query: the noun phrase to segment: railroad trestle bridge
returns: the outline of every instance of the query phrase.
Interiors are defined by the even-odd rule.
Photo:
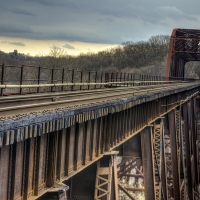
[[[91,200],[95,199],[110,200],[126,199],[171,200],[200,199],[199,189],[200,171],[200,81],[185,79],[182,71],[175,72],[174,60],[169,71],[173,76],[163,77],[115,73],[107,73],[99,75],[95,72],[92,79],[92,72],[87,73],[88,80],[84,81],[84,73],[80,71],[78,76],[73,69],[70,76],[64,76],[65,68],[59,76],[55,69],[50,70],[50,79],[44,83],[41,66],[36,68],[35,79],[24,80],[26,66],[19,67],[20,75],[18,83],[10,84],[11,80],[6,79],[6,70],[12,66],[1,65],[1,72],[0,125],[0,196],[2,200],[11,199],[19,200],[30,199],[58,199]],[[65,77],[70,78],[70,82],[65,81]],[[75,77],[79,78],[79,82],[75,81]],[[183,69],[178,63],[179,69]]]

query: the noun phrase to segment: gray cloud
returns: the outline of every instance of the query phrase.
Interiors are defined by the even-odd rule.
[[[19,46],[27,46],[22,42],[13,42],[5,41],[0,42],[4,44],[9,44]]]
[[[181,10],[174,6],[162,6],[160,7],[159,8],[159,15],[161,15],[161,14],[165,16],[166,17],[168,17],[174,19],[185,19],[193,21],[197,21],[199,19],[195,16],[191,15],[189,15],[185,13]]]
[[[33,16],[37,16],[33,13],[28,11],[29,10],[18,8],[14,8],[14,10],[13,8],[11,12],[22,15]]]
[[[56,0],[32,0],[33,3],[37,3],[42,5],[45,6],[62,7],[60,6],[64,7],[63,6],[65,7],[68,6],[72,8],[76,8],[75,9],[79,7],[75,5],[75,3],[68,1],[58,0],[54,1]],[[29,2],[30,4],[30,0],[22,0],[25,2]]]
[[[34,2],[47,6],[57,6],[59,1],[47,0],[32,0],[32,2]],[[30,0],[24,0],[24,2],[30,2]]]
[[[18,37],[23,38],[47,40],[55,40],[76,41],[98,43],[120,44],[121,43],[128,39],[132,39],[134,41],[148,39],[151,35],[162,34],[171,34],[172,29],[177,27],[186,28],[199,28],[200,15],[199,11],[200,3],[193,0],[189,1],[175,0],[162,1],[154,0],[148,2],[145,0],[125,0],[103,0],[99,1],[83,0],[69,0],[65,1],[61,0],[18,0],[17,2],[13,0],[14,1],[0,1],[0,7],[1,11],[0,16],[3,20],[0,24],[0,36]],[[68,46],[67,46],[64,48],[73,48]],[[19,7],[19,5],[23,5],[23,7]]]
[[[62,47],[69,49],[74,49],[76,48],[71,45],[67,43]]]
[[[8,43],[14,45],[19,46],[27,46],[22,42],[10,42]]]
[[[13,37],[15,33],[16,34],[20,33],[23,34],[31,33],[33,32],[31,28],[27,25],[17,24],[19,25],[12,23],[8,24],[10,23],[5,24],[5,21],[2,25],[0,22],[0,33],[9,33],[7,34],[13,33]]]

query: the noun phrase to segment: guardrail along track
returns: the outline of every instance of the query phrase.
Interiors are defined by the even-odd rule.
[[[0,94],[3,96],[14,94],[26,94],[35,93],[52,92],[71,91],[80,90],[101,89],[112,86],[118,86],[122,85],[126,86],[143,85],[159,84],[166,81],[180,81],[180,79],[173,79],[173,80],[169,77],[148,75],[132,73],[126,73],[99,71],[85,71],[63,68],[48,68],[37,66],[32,66],[26,65],[18,66],[6,65],[2,64],[0,67]]]

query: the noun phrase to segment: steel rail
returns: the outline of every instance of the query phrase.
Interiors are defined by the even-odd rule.
[[[69,107],[76,107],[82,105],[87,105],[93,103],[99,103],[107,101],[115,100],[119,98],[122,98],[120,99],[136,96],[146,94],[144,93],[157,92],[167,90],[177,89],[184,88],[184,87],[194,85],[194,82],[189,84],[172,85],[169,87],[168,85],[164,87],[163,86],[159,88],[152,88],[141,90],[132,90],[117,92],[113,91],[113,93],[108,92],[108,94],[102,93],[104,94],[94,94],[89,98],[85,95],[80,98],[66,100],[50,102],[46,102],[35,104],[22,105],[16,106],[6,107],[0,108],[0,117],[19,115],[23,115],[23,113],[39,112],[48,111],[52,111],[56,109],[61,109]],[[200,84],[199,82],[198,85]]]
[[[46,101],[50,102],[55,101],[60,101],[65,99],[78,98],[88,95],[96,95],[108,93],[114,93],[118,92],[119,93],[127,91],[130,91],[131,93],[140,91],[141,92],[145,89],[157,90],[157,88],[165,88],[167,84],[163,84],[165,85],[145,86],[129,87],[110,89],[89,91],[77,92],[66,92],[50,93],[41,94],[31,95],[20,96],[22,95],[15,96],[11,96],[5,97],[0,98],[0,107],[5,107],[7,103],[8,104],[15,103],[19,104],[19,102],[24,102],[26,103],[30,101]],[[168,84],[167,87],[172,86],[174,85],[172,84]],[[178,86],[179,86],[183,84],[182,82],[181,84],[175,85]]]
[[[52,87],[69,86],[80,86],[97,85],[114,85],[119,84],[117,85],[124,84],[132,84],[149,83],[176,83],[181,81],[172,81],[168,80],[166,81],[131,81],[117,82],[113,82],[97,83],[66,83],[62,83],[48,84],[44,84],[28,85],[11,85],[1,84],[0,87],[1,89],[12,88],[35,88],[48,87]]]
[[[157,88],[166,87],[166,84],[162,84],[158,85],[153,85],[137,86],[127,87],[123,87],[108,89],[103,89],[91,90],[75,91],[71,91],[48,93],[40,93],[25,95],[16,95],[6,96],[0,97],[0,108],[2,103],[12,103],[17,102],[17,103],[25,101],[42,100],[46,100],[53,101],[58,100],[63,98],[67,98],[80,97],[84,95],[94,95],[103,93],[104,94],[110,92],[117,92],[133,90],[136,91],[143,89],[153,89]],[[175,84],[167,84],[168,87]],[[181,84],[185,84],[183,83],[179,83],[179,85]]]

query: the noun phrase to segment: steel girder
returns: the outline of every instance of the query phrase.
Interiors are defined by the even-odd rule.
[[[97,167],[96,162],[104,157],[109,152],[119,146],[123,146],[122,151],[137,159],[141,164],[136,168],[142,173],[136,173],[135,176],[144,180],[144,188],[140,188],[144,193],[147,199],[152,200],[156,198],[167,199],[173,198],[192,199],[198,199],[199,169],[199,139],[200,135],[199,126],[200,117],[199,112],[200,103],[197,95],[198,91],[197,89],[188,90],[187,93],[183,91],[166,97],[162,97],[135,105],[128,104],[131,107],[123,107],[123,110],[109,113],[107,108],[105,109],[106,115],[79,123],[77,122],[70,126],[58,131],[52,131],[53,122],[47,123],[48,133],[33,137],[21,142],[17,142],[12,145],[3,146],[0,150],[0,173],[1,177],[0,182],[0,193],[2,199],[25,199],[36,197],[42,194],[47,190],[50,192],[53,187],[58,193],[64,186],[57,184],[63,182],[70,187],[67,193],[69,198],[74,199],[94,199],[95,184]],[[124,165],[124,171],[118,173],[118,178],[126,176],[127,178],[133,176],[129,172],[129,167]],[[115,188],[117,188],[117,179],[115,173]],[[128,186],[124,189],[132,191]],[[130,148],[126,148],[129,142]],[[131,162],[127,161],[127,165]]]

